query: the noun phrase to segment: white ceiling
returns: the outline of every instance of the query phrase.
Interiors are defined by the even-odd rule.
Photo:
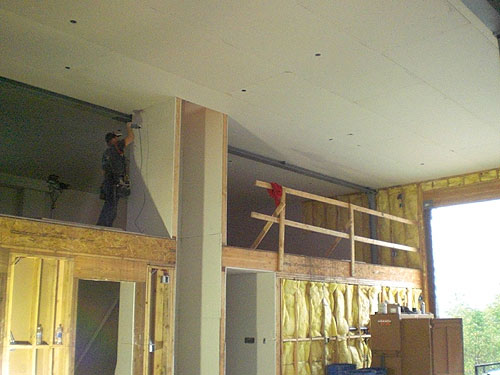
[[[230,144],[234,146],[366,186],[375,188],[498,167],[500,158],[500,61],[497,40],[458,0],[302,0],[222,1],[167,0],[49,1],[1,0],[0,9],[0,75],[5,77],[127,113],[159,102],[171,94],[230,115]]]

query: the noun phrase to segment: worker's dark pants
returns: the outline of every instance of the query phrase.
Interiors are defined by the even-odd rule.
[[[112,227],[114,221],[117,215],[117,209],[119,197],[117,196],[116,189],[116,185],[111,183],[104,182],[102,188],[102,192],[104,195],[104,199],[105,201],[98,220],[97,225],[102,226]]]

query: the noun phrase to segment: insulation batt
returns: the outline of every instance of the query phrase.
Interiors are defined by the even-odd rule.
[[[282,338],[297,338],[306,339],[316,337],[327,337],[331,340],[325,344],[325,340],[316,340],[296,342],[284,342],[282,354],[282,375],[323,375],[325,370],[324,363],[354,363],[358,367],[370,367],[372,354],[365,338],[349,338],[349,321],[358,330],[352,334],[357,334],[360,326],[367,326],[369,321],[369,315],[377,311],[379,299],[387,302],[410,306],[418,306],[418,298],[423,292],[419,289],[356,285],[322,282],[289,280],[283,279],[281,283],[282,291]]]

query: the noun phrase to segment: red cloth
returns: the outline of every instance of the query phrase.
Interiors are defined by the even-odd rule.
[[[277,207],[280,203],[283,191],[282,186],[274,182],[271,183],[272,189],[267,189],[269,195],[274,199],[276,205]]]

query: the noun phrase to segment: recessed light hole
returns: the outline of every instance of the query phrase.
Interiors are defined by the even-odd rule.
[[[72,19],[71,18],[70,23],[75,24],[78,22],[74,19]]]
[[[72,68],[69,66],[65,66],[65,69],[69,70]]]
[[[316,58],[317,57],[320,57],[321,55],[321,53],[315,53]]]
[[[247,90],[245,89],[241,89],[241,92],[247,92]]]

